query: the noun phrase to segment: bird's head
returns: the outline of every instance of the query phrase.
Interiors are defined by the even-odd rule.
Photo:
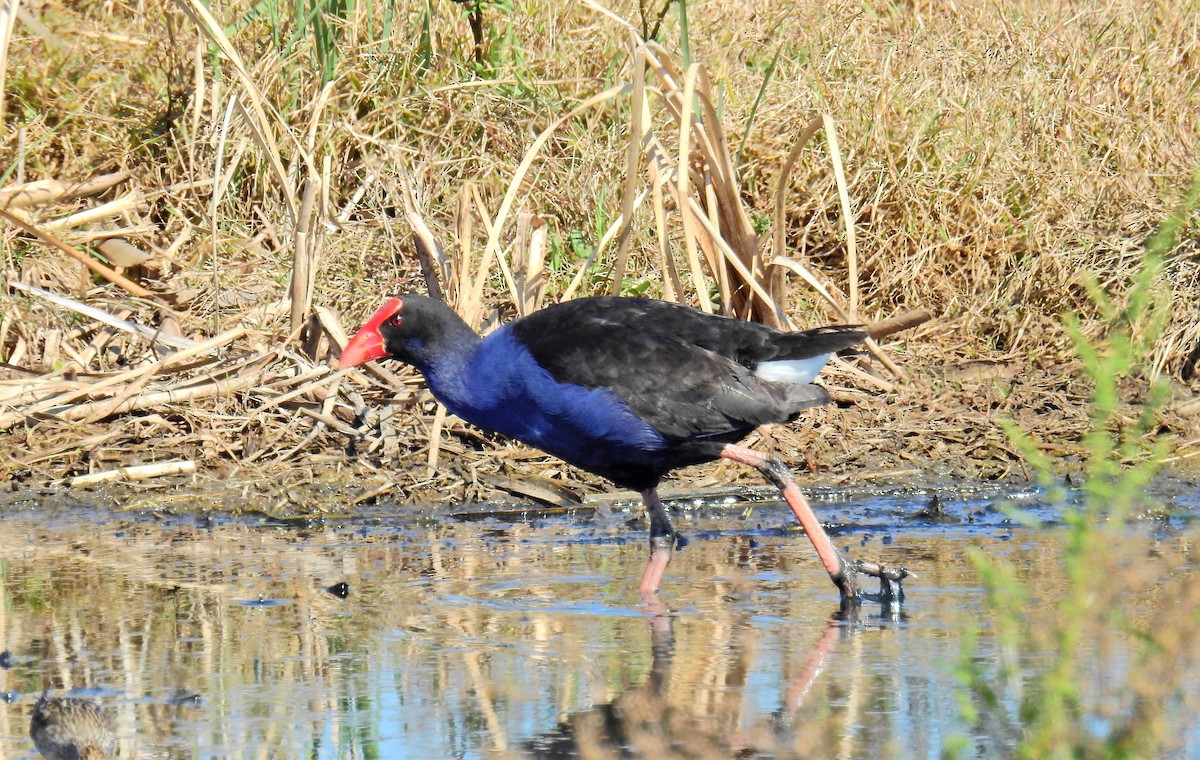
[[[405,295],[390,299],[360,328],[343,349],[339,362],[339,369],[354,367],[373,360],[391,358],[406,362],[422,369],[448,345],[464,341],[461,333],[471,336],[466,342],[479,339],[447,305],[435,299],[417,295]]]

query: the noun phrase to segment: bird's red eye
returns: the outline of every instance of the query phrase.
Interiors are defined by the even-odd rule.
[[[388,321],[389,325],[398,327],[402,324],[403,318],[401,314],[397,313],[391,317]]]

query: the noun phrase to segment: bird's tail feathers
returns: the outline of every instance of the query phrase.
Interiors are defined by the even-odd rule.
[[[816,328],[792,333],[783,333],[778,336],[775,342],[780,351],[777,360],[786,359],[805,359],[826,354],[831,354],[859,343],[869,337],[867,332],[861,325],[837,325]]]
[[[786,384],[807,384],[815,380],[827,362],[831,355],[827,353],[816,356],[802,359],[790,359],[766,361],[759,364],[755,370],[755,374],[759,379]]]
[[[828,403],[832,400],[830,394],[820,386],[808,384],[785,385],[789,415],[794,416],[806,409]]]

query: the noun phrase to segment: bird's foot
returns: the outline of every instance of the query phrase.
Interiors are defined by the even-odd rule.
[[[651,554],[665,552],[669,553],[674,550],[679,550],[688,545],[689,541],[680,533],[673,532],[665,535],[653,536],[649,539]]]
[[[916,577],[905,567],[887,567],[878,563],[862,560],[842,561],[841,572],[832,579],[841,592],[843,606],[855,605],[864,600],[874,601],[897,606],[905,600],[902,582],[907,577]],[[880,588],[878,594],[871,594],[860,589],[860,576],[879,578]]]
[[[673,552],[686,546],[687,541],[682,535],[673,530],[666,533],[651,536],[649,540],[650,550],[650,556],[639,588],[644,601],[648,603],[657,602],[656,593],[664,573],[669,563]]]
[[[689,541],[682,533],[673,531],[669,533],[661,535],[652,535],[649,540],[651,553],[678,551],[689,545]]]

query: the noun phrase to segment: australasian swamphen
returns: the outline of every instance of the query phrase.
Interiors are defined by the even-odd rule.
[[[389,299],[344,347],[339,365],[343,370],[375,359],[394,358],[417,367],[434,395],[453,414],[482,428],[512,437],[642,494],[650,522],[650,557],[639,588],[644,599],[653,599],[678,538],[655,488],[670,470],[723,457],[755,467],[779,489],[808,536],[844,601],[858,598],[858,573],[884,578],[886,588],[897,591],[906,571],[846,560],[829,539],[783,461],[735,444],[761,424],[793,421],[803,409],[829,402],[829,394],[813,382],[831,354],[865,340],[866,332],[858,326],[830,326],[787,334],[760,324],[706,314],[686,306],[648,299],[600,296],[579,299],[551,306],[507,324],[482,338],[443,302],[413,294]]]

